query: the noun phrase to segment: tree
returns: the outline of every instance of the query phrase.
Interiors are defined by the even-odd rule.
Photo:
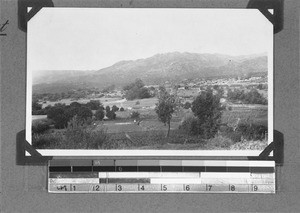
[[[104,110],[101,108],[97,110],[95,114],[96,119],[99,120],[103,120],[103,119],[105,115]]]
[[[111,111],[107,111],[106,114],[107,118],[111,120],[116,119],[116,114],[112,109]]]
[[[152,97],[151,96],[151,95],[148,88],[144,87],[143,87],[139,89],[138,94],[138,98],[143,99]]]
[[[184,105],[184,108],[187,109],[191,108],[191,103],[190,102],[186,102]]]
[[[79,119],[87,120],[88,118],[92,118],[93,114],[91,110],[89,108],[85,107],[80,107],[79,109],[78,107],[77,115]]]
[[[138,78],[134,80],[136,81],[134,82],[129,84],[123,87],[123,90],[127,91],[128,90],[129,90],[135,87],[137,88],[141,88],[144,87],[144,84],[142,80]]]
[[[99,100],[90,100],[86,105],[86,107],[90,108],[92,110],[97,110],[102,107],[102,105]]]
[[[39,105],[38,100],[34,100],[32,103],[32,111],[41,110],[42,108],[42,104],[40,104]]]
[[[32,115],[37,115],[44,114],[44,110],[42,108],[42,104],[40,104],[39,105],[38,100],[33,100],[32,103]]]
[[[267,105],[268,103],[267,99],[262,96],[256,89],[252,89],[248,92],[244,92],[244,90],[235,90],[233,91],[229,90],[228,95],[227,95],[230,100],[235,101],[240,101],[247,104],[260,104]]]
[[[112,111],[116,112],[119,111],[119,107],[118,107],[115,105],[112,106]]]
[[[169,136],[170,130],[170,124],[172,116],[172,115],[175,111],[176,108],[178,104],[175,96],[174,95],[170,95],[165,89],[161,89],[158,96],[158,102],[156,105],[155,111],[157,114],[160,121],[168,125],[168,130],[166,136],[167,137]]]
[[[125,90],[125,95],[126,99],[130,100],[139,99],[150,98],[151,96],[151,94],[148,88],[144,87],[145,85],[141,79],[136,79],[135,82],[129,84],[123,87],[124,92]]]
[[[206,139],[214,137],[218,130],[221,119],[223,107],[221,105],[220,100],[220,96],[216,95],[213,95],[213,91],[212,90],[208,90],[208,91],[203,92],[199,95],[195,99],[192,104],[192,110],[194,114],[198,119],[197,126],[198,134],[202,135]]]
[[[70,102],[70,107],[78,108],[81,107],[81,104],[77,102],[72,102],[71,104]]]
[[[133,111],[130,115],[131,118],[135,119],[139,118],[140,114],[138,111]]]
[[[106,106],[105,111],[106,109],[106,113],[108,113],[110,110],[110,106]]]
[[[93,114],[91,110],[88,108],[83,106],[81,107],[65,107],[65,111],[66,111],[65,113],[69,119],[69,120],[72,119],[76,114],[78,117],[78,119],[87,120],[88,118],[92,118]]]
[[[106,106],[105,110],[106,112],[106,117],[111,120],[114,119],[116,119],[116,114],[114,110],[109,108],[111,107],[110,106]]]
[[[52,119],[55,123],[54,125],[56,129],[61,129],[67,126],[68,120],[69,122],[69,117],[66,112],[66,111],[63,107],[57,106],[59,107],[52,107],[48,110],[47,117],[48,119]]]
[[[267,99],[262,96],[256,89],[253,89],[245,95],[245,99],[244,101],[248,104],[260,104],[267,105]]]

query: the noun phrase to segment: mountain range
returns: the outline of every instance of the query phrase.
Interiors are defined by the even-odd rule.
[[[232,56],[221,54],[209,54],[172,52],[172,53],[157,54],[151,57],[142,59],[123,61],[118,62],[109,67],[94,71],[83,71],[57,70],[53,71],[49,70],[40,71],[33,76],[33,92],[39,93],[46,92],[64,92],[71,89],[90,87],[97,87],[101,89],[113,84],[119,89],[123,86],[132,82],[137,78],[142,79],[145,84],[160,84],[166,81],[173,82],[179,82],[185,79],[203,78],[225,76],[242,76],[255,73],[266,73],[268,69],[267,54],[260,54],[236,56]]]

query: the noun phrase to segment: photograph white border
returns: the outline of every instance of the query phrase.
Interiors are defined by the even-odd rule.
[[[126,156],[127,157],[181,157],[222,156],[258,156],[261,152],[261,150],[122,150],[118,149],[118,150],[113,149],[109,150],[97,150],[75,149],[36,149],[40,154],[44,156],[81,156],[116,157]],[[274,71],[273,69],[274,65],[274,34],[272,34],[272,41],[268,53],[268,144],[274,140],[273,136],[274,128],[274,118],[273,107],[274,89],[273,85],[274,79],[273,75]],[[27,74],[26,85],[26,134],[25,138],[31,145],[31,133],[32,117],[31,113],[32,107],[32,74],[30,70],[27,62],[26,67]],[[197,9],[214,10],[220,8],[192,8]],[[239,10],[258,10],[256,9],[240,8]],[[179,9],[177,8],[151,8],[154,9]],[[237,10],[233,8],[221,8],[227,10]],[[30,47],[26,45],[27,49],[27,53]],[[26,44],[27,42],[27,36],[26,38]]]

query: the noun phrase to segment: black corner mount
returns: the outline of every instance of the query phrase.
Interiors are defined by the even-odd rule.
[[[18,25],[19,29],[23,31],[23,32],[27,32],[27,22],[44,7],[54,7],[52,0],[18,0]],[[28,12],[28,8],[31,8],[30,12],[29,10]]]
[[[247,8],[253,8],[257,9],[273,24],[274,28],[274,34],[278,33],[279,32],[283,29],[283,4],[284,0],[250,0],[247,6]],[[272,13],[269,11],[270,9],[274,11]]]
[[[19,165],[46,165],[50,159],[51,160],[54,157],[50,156],[43,156],[26,141],[25,136],[25,129],[17,134],[17,139],[16,154],[17,152],[16,159],[16,164]],[[27,151],[30,155],[31,156],[27,156],[26,153]]]
[[[267,146],[259,156],[261,158],[265,158],[270,155],[270,154],[273,150],[273,158],[276,164],[277,165],[279,166],[283,164],[283,156],[284,138],[282,133],[276,130],[274,130],[274,141]]]
[[[284,160],[283,156],[284,138],[282,133],[276,130],[274,130],[274,141],[272,142],[260,153],[258,157],[248,157],[249,160],[274,160],[276,165],[279,166],[283,165],[283,160]],[[273,152],[273,153],[270,157],[271,152]]]
[[[250,0],[247,6],[247,8],[254,8],[259,10],[274,26],[274,33],[276,33],[280,32],[283,28],[283,4],[284,0]],[[18,15],[19,27],[22,31],[27,32],[27,22],[39,11],[44,7],[54,7],[52,0],[18,0]],[[28,6],[29,7],[33,8],[28,12],[27,11]],[[269,9],[273,9],[273,13],[270,12]]]

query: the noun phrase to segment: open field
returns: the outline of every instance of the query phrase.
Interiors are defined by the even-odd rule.
[[[246,121],[255,123],[267,126],[268,120],[268,110],[267,106],[263,105],[229,105],[232,107],[232,111],[227,110],[223,112],[222,118],[222,122],[225,123],[231,124],[235,122],[239,119],[242,121]]]
[[[221,135],[216,135],[214,139],[205,140],[196,135],[189,135],[181,130],[179,128],[184,118],[188,115],[193,115],[192,109],[185,109],[181,107],[172,115],[170,130],[170,136],[166,138],[168,127],[158,120],[157,114],[154,110],[157,102],[157,98],[141,99],[129,101],[125,99],[115,98],[99,98],[100,102],[105,106],[114,106],[123,107],[125,111],[116,111],[116,120],[95,121],[91,126],[93,132],[100,132],[104,130],[107,132],[108,138],[101,149],[131,149],[172,150],[210,150],[233,149],[262,149],[267,145],[267,141],[245,141],[235,142]],[[227,109],[223,111],[221,122],[229,126],[234,126],[237,122],[242,121],[267,126],[268,120],[268,109],[266,105],[243,104],[233,104],[227,101]],[[64,145],[57,141],[56,145],[50,146],[51,149],[66,148]],[[63,137],[65,130],[50,129],[53,134],[58,133]],[[32,116],[32,120],[47,119],[45,115]],[[134,111],[139,112],[139,118],[132,119],[130,114]],[[60,103],[70,104],[72,101],[68,99],[60,101]],[[77,101],[80,103],[88,103],[90,99]],[[52,102],[53,105],[59,102]]]
[[[32,120],[36,120],[45,119],[47,118],[47,115],[32,115]]]
[[[43,108],[49,105],[53,106],[58,103],[69,105],[73,102],[76,102],[84,104],[88,103],[91,100],[99,100],[104,106],[104,107],[108,106],[112,106],[115,105],[120,108],[121,107],[126,108],[139,109],[144,107],[147,108],[151,107],[154,108],[156,103],[158,99],[156,98],[140,99],[132,100],[128,100],[120,98],[107,98],[101,97],[103,98],[87,99],[81,99],[77,101],[69,99],[63,99],[59,101],[53,102],[48,101],[42,105]],[[139,102],[139,104],[136,103]]]
[[[100,122],[102,123],[97,125],[96,130],[100,128],[106,128],[108,133],[116,133],[137,132],[146,132],[156,130],[165,131],[166,133],[167,129],[167,126],[166,126],[161,122],[157,119],[146,120],[142,120],[139,124],[132,119],[131,120],[123,121],[110,121]],[[180,122],[171,122],[171,130],[175,130],[179,128]]]
[[[172,119],[171,126],[171,130],[169,138],[165,138],[167,127],[155,117],[155,114],[152,114],[152,118],[144,119],[139,119],[142,121],[138,124],[131,119],[125,116],[129,112],[118,112],[118,116],[125,118],[119,120],[102,122],[104,123],[98,127],[104,127],[111,136],[111,148],[134,149],[183,149],[214,149],[214,146],[209,145],[202,139],[196,136],[189,136],[179,130],[183,117],[187,114],[191,113],[190,110],[183,109]],[[267,108],[264,106],[242,106],[234,105],[231,111],[228,110],[223,112],[222,121],[228,123],[229,126],[237,122],[238,119],[245,120],[250,120],[254,123],[257,123],[267,125]],[[247,145],[244,141],[243,147],[249,147],[255,149],[261,145],[265,146],[266,141],[262,143],[255,141],[256,146]],[[241,149],[241,145],[227,144],[235,149]],[[151,114],[151,112],[146,112],[145,110],[141,112],[141,117]],[[218,149],[222,149],[225,147],[218,147]]]

